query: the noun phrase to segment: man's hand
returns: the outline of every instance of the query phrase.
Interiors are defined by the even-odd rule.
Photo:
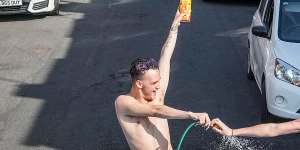
[[[190,115],[193,120],[198,121],[198,124],[206,127],[209,127],[211,123],[209,116],[207,113],[194,113],[190,112]]]
[[[213,119],[210,126],[211,126],[214,131],[220,134],[228,136],[233,136],[233,129],[230,128],[219,119],[217,118],[215,119]]]
[[[183,14],[182,14],[177,10],[176,14],[173,21],[171,28],[171,31],[177,31],[179,26],[180,26],[180,22],[183,16]]]

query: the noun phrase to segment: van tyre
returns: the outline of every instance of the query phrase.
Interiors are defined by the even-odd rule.
[[[250,52],[249,50],[248,57],[247,70],[247,78],[250,80],[254,80],[254,76],[253,72],[251,68],[250,57]]]
[[[54,4],[55,8],[54,11],[50,12],[50,14],[48,15],[52,16],[56,16],[60,14],[60,7],[59,2],[60,4],[60,0],[55,0]]]
[[[261,87],[262,92],[261,107],[261,121],[264,123],[268,123],[272,122],[273,119],[273,115],[268,111],[267,107],[267,103],[266,99],[267,101],[266,92],[265,82],[264,80]]]

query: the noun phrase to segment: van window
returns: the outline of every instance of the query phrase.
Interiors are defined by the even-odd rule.
[[[261,17],[262,18],[265,7],[265,6],[267,2],[267,0],[261,0],[259,8],[259,13]]]
[[[271,37],[272,27],[273,18],[274,6],[274,2],[273,0],[269,0],[266,8],[263,20],[263,22],[266,27],[268,31],[268,36]]]
[[[289,42],[295,42],[300,43],[300,4],[299,0],[282,0],[280,3],[280,9],[279,22],[279,26],[278,35],[281,40]]]

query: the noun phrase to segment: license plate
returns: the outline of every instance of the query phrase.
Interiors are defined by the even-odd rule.
[[[21,6],[22,4],[22,0],[0,0],[0,7],[16,6]]]

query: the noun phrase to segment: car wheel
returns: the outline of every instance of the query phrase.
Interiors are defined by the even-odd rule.
[[[59,15],[60,11],[60,5],[59,4],[60,0],[55,0],[54,5],[55,7],[54,11],[50,12],[49,15],[54,16]]]
[[[262,86],[262,97],[261,104],[262,102],[261,107],[262,107],[261,114],[261,122],[264,123],[278,123],[282,122],[291,121],[288,119],[282,118],[274,115],[269,112],[267,108],[266,90],[264,89],[266,89],[265,85],[265,81],[263,81]]]
[[[261,91],[262,89],[261,108],[261,121],[265,123],[270,122],[272,122],[273,118],[273,115],[270,113],[269,112],[267,108],[267,101],[266,92],[265,81],[263,81],[261,88],[262,88]]]
[[[250,57],[250,52],[249,50],[248,57],[248,65],[247,69],[248,67],[247,72],[247,78],[250,80],[254,80],[254,76],[253,72],[251,68]]]

